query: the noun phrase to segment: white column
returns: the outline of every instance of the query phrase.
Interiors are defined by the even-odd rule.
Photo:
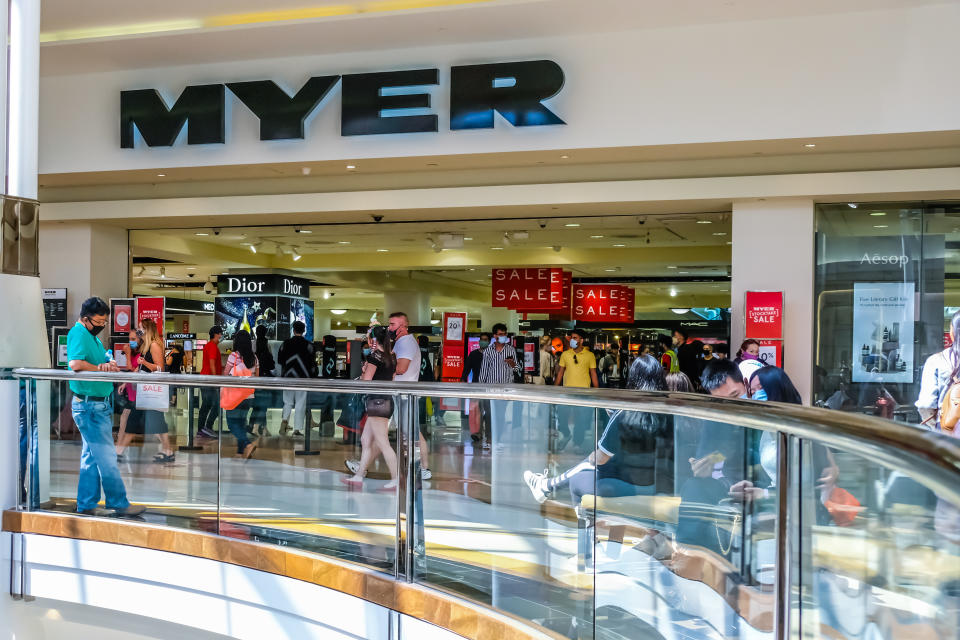
[[[734,203],[732,221],[732,306],[731,357],[744,339],[745,293],[751,290],[784,291],[784,368],[800,392],[805,403],[809,403],[812,396],[814,349],[813,338],[814,334],[815,210],[811,199],[769,199],[765,200]]]
[[[9,73],[9,136],[7,168],[7,195],[37,200],[39,91],[40,20],[41,0],[10,0],[10,18],[9,41],[10,58]]]
[[[430,293],[422,291],[412,291],[386,290],[384,294],[384,317],[382,321],[385,325],[391,313],[400,312],[407,313],[410,326],[423,326],[430,325],[431,314],[430,299]]]

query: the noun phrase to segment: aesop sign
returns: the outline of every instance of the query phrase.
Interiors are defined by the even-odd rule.
[[[263,275],[222,275],[217,278],[218,295],[279,295],[302,298],[309,298],[309,281],[304,279],[273,274]]]
[[[186,123],[188,144],[224,143],[225,139],[225,88],[229,90],[260,120],[260,140],[304,139],[304,123],[337,83],[341,83],[341,135],[346,136],[439,131],[437,114],[400,115],[407,110],[425,110],[431,108],[431,95],[424,93],[410,92],[408,88],[439,85],[439,69],[430,69],[311,77],[292,97],[272,80],[193,85],[185,88],[172,106],[168,106],[155,88],[121,91],[121,148],[135,148],[135,128],[148,146],[172,146]],[[564,81],[563,71],[556,63],[548,60],[452,66],[449,86],[450,126],[452,130],[493,128],[495,111],[516,127],[566,124],[542,103],[561,91]]]

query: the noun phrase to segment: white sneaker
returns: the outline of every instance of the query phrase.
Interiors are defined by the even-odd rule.
[[[482,449],[485,451],[490,451],[491,449],[491,445],[488,441],[484,440],[482,445]]]
[[[424,468],[421,467],[421,479],[424,480],[428,480],[432,479],[432,474],[431,470]]]
[[[349,472],[355,475],[357,474],[360,467],[359,460],[352,459],[348,459],[343,462],[345,466],[349,471]]]
[[[523,473],[523,478],[534,498],[538,503],[542,504],[547,500],[548,494],[546,487],[546,478],[544,474],[536,473],[528,470]]]

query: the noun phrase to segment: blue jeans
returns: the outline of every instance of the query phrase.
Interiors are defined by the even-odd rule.
[[[246,429],[249,411],[254,405],[254,398],[248,398],[244,400],[234,409],[226,411],[226,418],[228,427],[231,433],[236,437],[238,452],[242,454],[245,448],[250,444],[249,435]]]
[[[112,432],[112,399],[101,401],[83,401],[74,396],[72,403],[72,412],[73,418],[82,437],[82,446],[78,484],[77,511],[93,510],[100,502],[102,486],[106,507],[110,509],[125,509],[130,505],[116,459],[116,453]]]

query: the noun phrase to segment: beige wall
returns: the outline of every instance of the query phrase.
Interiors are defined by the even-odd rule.
[[[127,296],[128,266],[128,245],[127,230],[118,227],[87,223],[50,223],[40,225],[39,241],[40,280],[43,288],[68,288],[68,321],[72,322],[79,313],[80,306],[86,298],[95,295],[105,299]]]
[[[769,199],[765,200],[734,203],[732,221],[732,303],[731,356],[744,338],[744,301],[746,290],[784,291],[784,367],[803,397],[805,403],[809,403],[812,395],[814,271],[814,247],[815,215],[813,201],[808,199]]]

